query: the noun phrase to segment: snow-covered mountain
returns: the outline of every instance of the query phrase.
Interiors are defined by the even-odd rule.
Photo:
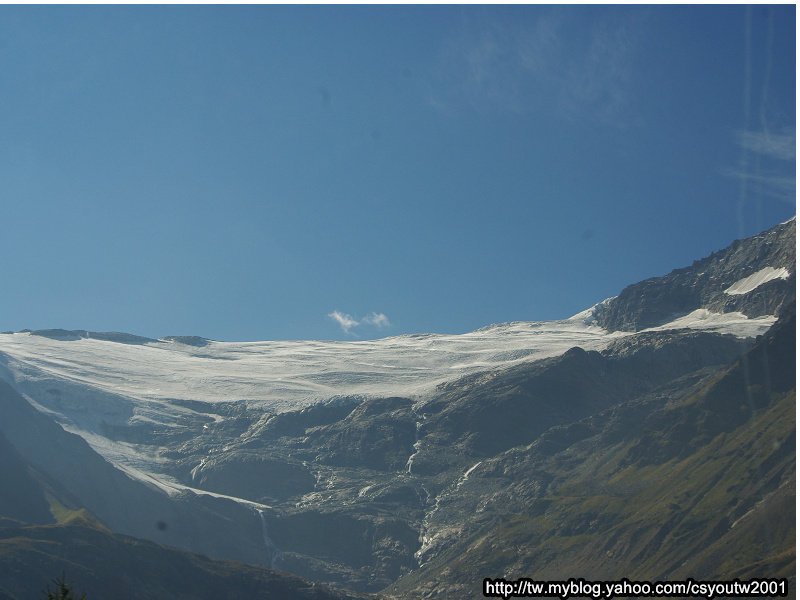
[[[0,368],[4,377],[37,407],[50,414],[68,430],[84,437],[106,459],[151,482],[158,477],[158,450],[108,439],[107,428],[131,427],[150,428],[161,436],[197,424],[198,419],[208,418],[198,403],[242,402],[271,414],[298,409],[338,396],[378,397],[399,395],[424,401],[438,385],[468,375],[560,355],[573,347],[600,351],[614,340],[632,333],[608,331],[596,325],[593,307],[567,320],[544,322],[518,322],[494,325],[461,335],[432,334],[399,336],[369,341],[291,341],[182,343],[174,339],[150,340],[125,334],[101,334],[54,330],[0,334]],[[654,329],[692,328],[752,338],[765,332],[776,319],[771,314],[751,319],[738,312],[724,314],[698,309]]]
[[[503,323],[460,335],[407,335],[368,341],[296,341],[222,342],[193,337],[142,338],[131,334],[52,330],[0,333],[0,375],[13,389],[0,430],[18,450],[114,530],[221,557],[279,567],[310,578],[375,591],[445,555],[462,533],[459,497],[483,480],[488,465],[526,444],[546,445],[572,427],[586,429],[582,420],[659,392],[675,398],[749,349],[793,303],[795,282],[795,221],[791,220],[667,275],[631,285],[618,295],[563,321]],[[158,514],[169,514],[170,528],[152,528]],[[73,478],[73,465],[96,475]],[[63,430],[75,435],[59,441]]]

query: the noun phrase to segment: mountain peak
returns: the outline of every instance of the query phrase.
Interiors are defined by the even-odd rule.
[[[665,276],[651,278],[627,287],[616,297],[597,306],[594,315],[599,325],[611,331],[636,331],[662,325],[700,309],[705,309],[714,313],[726,313],[739,312],[750,318],[777,314],[782,306],[795,298],[795,220],[791,219],[753,237],[735,241],[726,248],[695,262],[690,266],[674,270]]]

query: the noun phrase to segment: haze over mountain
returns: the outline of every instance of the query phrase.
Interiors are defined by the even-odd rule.
[[[564,321],[499,323],[464,335],[412,335],[362,342],[218,342],[197,337],[144,338],[122,333],[46,330],[0,334],[0,469],[5,484],[0,492],[0,597],[28,598],[64,569],[77,586],[101,598],[122,590],[131,597],[340,597],[375,592],[398,598],[480,597],[482,577],[617,579],[789,577],[794,591],[795,411],[795,219],[662,276],[642,281]],[[308,580],[348,591],[309,585]]]

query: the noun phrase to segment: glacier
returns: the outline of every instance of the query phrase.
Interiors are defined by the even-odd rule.
[[[158,437],[204,430],[202,423],[226,418],[212,410],[203,410],[201,406],[244,401],[249,407],[273,413],[295,410],[329,398],[352,396],[359,397],[402,396],[423,402],[440,384],[474,373],[502,369],[516,364],[556,356],[576,346],[586,350],[602,350],[614,340],[636,333],[607,331],[594,323],[592,307],[568,319],[540,322],[513,322],[488,326],[469,333],[405,335],[365,341],[284,341],[183,343],[181,337],[130,343],[87,337],[59,339],[30,332],[0,333],[0,377],[6,379],[38,409],[52,415],[66,430],[81,436],[103,457],[133,478],[173,495],[184,490],[209,494],[163,475]],[[774,316],[750,319],[738,313],[716,315],[703,309],[677,319],[657,329],[692,328],[750,337],[764,333],[775,320]],[[141,442],[115,439],[107,432],[113,428],[140,428],[147,433]]]

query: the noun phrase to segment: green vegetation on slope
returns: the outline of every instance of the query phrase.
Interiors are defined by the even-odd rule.
[[[655,393],[609,409],[573,425],[553,428],[531,445],[510,450],[481,464],[457,490],[442,499],[437,511],[441,532],[460,515],[468,515],[456,540],[421,569],[400,580],[389,592],[406,597],[480,596],[479,583],[483,577],[558,579],[583,577],[589,579],[727,579],[735,577],[790,577],[793,588],[795,563],[795,471],[794,308],[746,354],[725,369],[700,372],[661,388]]]

